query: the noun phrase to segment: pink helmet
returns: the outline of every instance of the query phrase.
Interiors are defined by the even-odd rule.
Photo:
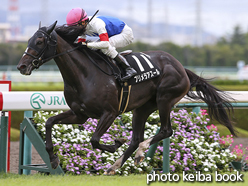
[[[73,9],[67,14],[66,21],[68,25],[72,25],[82,22],[80,21],[84,21],[88,19],[88,17],[86,11],[81,8],[78,7]]]

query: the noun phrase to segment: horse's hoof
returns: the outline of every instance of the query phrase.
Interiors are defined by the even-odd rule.
[[[59,166],[60,162],[59,158],[57,156],[50,162],[51,164],[52,169],[55,169]]]
[[[140,157],[135,157],[134,164],[137,165],[143,161],[145,157],[143,156],[138,156]]]
[[[108,168],[107,172],[106,170],[103,175],[115,175],[115,170],[114,170],[110,168],[109,170]]]

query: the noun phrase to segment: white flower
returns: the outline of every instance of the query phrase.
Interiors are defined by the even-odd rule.
[[[230,149],[225,149],[226,154],[227,153],[230,153]]]
[[[197,139],[196,138],[193,142],[197,144],[198,142],[199,144],[199,140]]]
[[[203,166],[209,166],[209,164],[206,160],[206,162],[203,162]]]
[[[90,142],[90,138],[88,137],[86,137],[86,141],[89,142]]]
[[[74,129],[75,134],[76,133],[80,133],[80,130],[78,129]]]

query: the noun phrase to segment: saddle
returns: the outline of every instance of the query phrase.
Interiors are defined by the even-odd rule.
[[[132,67],[137,71],[137,75],[136,75],[132,77],[127,81],[123,82],[121,77],[125,75],[125,71],[122,68],[118,67],[118,66],[114,60],[108,57],[101,52],[99,51],[96,52],[98,56],[100,56],[109,66],[112,70],[112,72],[115,77],[118,81],[122,88],[120,97],[119,112],[120,114],[124,113],[128,105],[130,92],[131,90],[131,86],[148,80],[156,77],[160,75],[160,70],[156,64],[152,61],[150,56],[142,52],[136,53],[132,52],[132,50],[127,50],[119,53],[121,55],[126,58],[126,59],[131,67]],[[106,73],[95,63],[93,58],[86,52],[85,53],[89,58],[102,72]]]

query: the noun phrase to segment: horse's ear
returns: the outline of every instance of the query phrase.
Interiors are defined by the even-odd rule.
[[[41,20],[39,23],[39,30],[41,27]]]
[[[50,35],[50,34],[54,29],[57,23],[57,21],[54,22],[54,23],[47,28],[47,34]]]

